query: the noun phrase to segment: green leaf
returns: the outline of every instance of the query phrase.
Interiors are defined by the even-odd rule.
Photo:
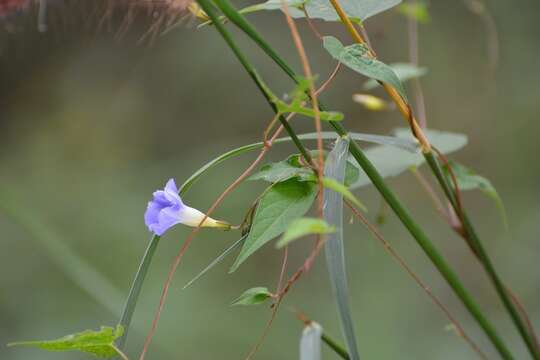
[[[324,177],[322,181],[324,186],[337,192],[363,210],[367,212],[367,209],[355,196],[344,184],[332,178]]]
[[[407,63],[394,63],[389,65],[401,81],[403,84],[407,81],[412,79],[421,77],[428,73],[428,68],[424,67],[420,67],[413,64]],[[363,88],[366,90],[370,90],[375,88],[380,85],[376,80],[370,79],[364,83]]]
[[[412,167],[418,167],[426,161],[420,152],[412,153],[396,147],[384,145],[371,147],[364,151],[364,153],[377,169],[384,178],[396,176],[402,173]],[[424,131],[431,143],[436,147],[444,154],[450,153],[460,149],[467,144],[467,139],[466,135],[448,132],[443,132],[429,129]],[[358,181],[350,185],[350,189],[354,189],[371,184],[371,181],[362,169],[360,169],[360,175]],[[394,134],[399,138],[412,140],[413,137],[409,128],[400,128],[394,130]],[[348,158],[353,162],[356,167],[361,168],[352,157]]]
[[[287,180],[295,177],[302,181],[317,181],[312,170],[300,161],[301,155],[296,153],[285,160],[278,162],[266,164],[256,173],[250,176],[248,180],[264,180],[273,183]],[[347,161],[346,168],[345,183],[347,186],[358,181],[360,171],[352,162]],[[312,156],[316,158],[316,151],[312,152]]]
[[[328,0],[310,0],[306,1],[300,0],[287,0],[286,2],[289,8],[289,13],[294,18],[304,18],[305,14],[301,7],[305,7],[307,13],[311,19],[321,19],[327,21],[340,21],[339,17],[331,4]],[[349,18],[355,22],[360,23],[368,18],[399,4],[402,0],[363,0],[349,1],[342,1],[341,5]],[[241,10],[242,13],[246,13],[263,10],[282,10],[282,0],[270,0],[266,2],[250,6]]]
[[[233,301],[231,305],[257,305],[262,303],[272,296],[268,289],[264,287],[256,287],[247,290],[235,300]]]
[[[416,1],[412,3],[403,3],[397,8],[399,12],[405,16],[413,19],[420,23],[428,23],[430,20],[427,4],[424,2]]]
[[[507,227],[507,217],[503,202],[495,188],[490,181],[486,178],[477,174],[471,169],[463,165],[453,161],[449,161],[453,173],[460,190],[464,191],[478,189],[494,200],[500,212],[504,222],[505,228]],[[452,185],[453,183],[448,167],[446,165],[442,168]]]
[[[288,159],[278,162],[266,164],[256,173],[249,177],[249,180],[264,180],[272,183],[284,181],[294,177],[298,177],[304,180],[312,179],[313,171],[309,168],[296,165],[291,162],[295,159],[288,158]]]
[[[11,343],[7,346],[22,346],[37,347],[49,351],[79,351],[89,353],[102,358],[108,358],[119,355],[119,354],[113,342],[123,334],[123,326],[118,326],[115,328],[103,326],[100,331],[87,330],[77,333],[65,336],[56,340],[42,341],[28,341]]]
[[[406,92],[399,78],[391,67],[376,59],[371,56],[367,47],[362,44],[355,44],[344,47],[340,41],[334,37],[326,35],[323,39],[324,48],[329,52],[332,57],[351,69],[367,77],[387,83],[395,88],[406,102],[407,101]]]
[[[303,216],[310,208],[314,200],[316,193],[316,188],[312,182],[302,182],[295,179],[290,179],[273,185],[262,195],[254,216],[252,226],[249,235],[244,244],[238,257],[232,267],[230,273],[234,271],[251,255],[269,241],[278,236],[288,227],[291,222],[298,218]]]
[[[328,225],[325,221],[318,218],[311,218],[305,217],[297,219],[290,224],[282,237],[276,245],[277,248],[281,248],[293,241],[304,236],[314,234],[326,234],[331,233],[335,231],[335,227]]]

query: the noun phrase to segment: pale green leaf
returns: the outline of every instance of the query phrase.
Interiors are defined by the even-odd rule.
[[[115,328],[103,326],[100,331],[87,330],[62,337],[58,339],[45,341],[28,341],[11,343],[7,346],[22,346],[37,347],[44,350],[51,351],[79,351],[89,353],[102,358],[108,358],[119,355],[119,354],[113,342],[123,334],[123,326],[118,326]]]
[[[371,56],[367,47],[362,44],[355,44],[347,46],[343,46],[339,40],[331,36],[325,36],[323,39],[324,48],[329,52],[332,57],[351,69],[367,77],[387,83],[395,88],[406,102],[407,101],[406,92],[399,78],[391,67],[376,59]]]
[[[353,21],[358,23],[368,18],[384,11],[399,4],[402,0],[346,0],[340,2],[343,9],[349,18]],[[287,0],[286,2],[289,8],[290,15],[295,18],[304,18],[305,14],[301,7],[305,7],[307,13],[311,19],[321,19],[327,21],[340,21],[339,17],[331,4],[328,0],[310,0],[306,1],[300,0]],[[282,0],[270,0],[266,2],[250,6],[241,10],[241,12],[246,13],[263,10],[281,10],[283,5]]]
[[[328,225],[325,221],[318,218],[309,218],[306,217],[297,219],[291,223],[289,225],[282,237],[278,242],[276,246],[277,248],[281,248],[293,241],[304,236],[314,234],[327,234],[335,231],[335,227]]]
[[[371,147],[363,152],[384,178],[396,176],[402,173],[412,167],[418,167],[426,161],[420,152],[412,153],[393,146],[388,146],[384,145]],[[459,150],[467,144],[467,135],[448,132],[443,132],[429,129],[424,131],[431,143],[444,154],[447,154]],[[350,185],[350,189],[354,189],[371,184],[371,181],[355,160],[351,157],[348,159],[353,162],[360,170],[360,175],[358,181]],[[412,140],[413,137],[409,128],[402,128],[394,130],[394,134],[400,138]]]
[[[233,265],[230,271],[233,272],[251,255],[269,241],[283,233],[292,221],[303,216],[310,208],[314,200],[316,193],[316,188],[314,184],[310,182],[302,182],[295,179],[289,179],[289,180],[272,185],[262,196],[257,207],[249,234],[236,261]]]
[[[397,8],[400,13],[410,18],[415,20],[420,23],[428,23],[430,20],[430,16],[428,10],[427,4],[422,1],[411,2],[403,3]]]
[[[401,81],[403,83],[409,80],[416,78],[422,77],[428,73],[428,68],[424,67],[420,67],[413,64],[407,63],[394,63],[389,65]],[[380,85],[376,80],[371,79],[366,81],[363,86],[365,90],[370,90]]]
[[[507,217],[503,202],[495,188],[490,181],[486,178],[477,174],[471,169],[463,165],[453,161],[449,161],[450,165],[460,190],[464,191],[477,189],[493,199],[501,213],[506,228],[507,226]],[[451,184],[454,184],[447,166],[443,166],[443,169],[447,176]]]
[[[333,188],[325,188],[324,197],[323,216],[327,223],[335,227],[336,231],[328,235],[325,244],[325,257],[334,295],[338,309],[342,330],[345,337],[351,360],[359,360],[359,353],[355,335],[354,324],[349,299],[349,291],[346,273],[345,254],[343,236],[343,196],[341,191],[339,192],[334,191],[335,184]],[[348,155],[349,141],[347,137],[338,139],[325,164],[324,174],[325,178],[331,180],[336,184],[342,185],[342,189],[348,190],[343,184],[345,176],[345,169]]]
[[[367,209],[346,186],[342,183],[332,178],[324,177],[322,181],[324,186],[333,190],[341,194],[345,198],[353,203],[357,206],[364,211],[367,211]]]
[[[247,290],[235,300],[233,301],[231,305],[257,305],[262,303],[272,296],[271,292],[267,288],[263,287],[256,287]]]

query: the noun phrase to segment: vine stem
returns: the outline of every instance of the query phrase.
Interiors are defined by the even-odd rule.
[[[394,193],[389,189],[381,176],[354,141],[352,141],[349,148],[350,153],[358,162],[377,189],[383,196],[393,210],[451,287],[481,327],[504,359],[513,359],[512,355],[494,328],[484,315],[479,307],[466,290],[457,276],[431,242],[422,229],[418,226],[404,206],[400,202]],[[292,69],[261,36],[227,0],[214,0],[214,2],[229,20],[236,25],[243,31],[258,45],[294,80],[298,82],[298,76]],[[347,131],[338,122],[329,122],[339,136],[347,136]],[[239,59],[250,75],[253,68],[241,52]],[[294,142],[303,154],[305,150],[300,142]],[[294,140],[295,136],[292,129],[285,129]],[[233,41],[235,55],[240,51]],[[198,0],[199,4],[205,4],[209,6],[206,0]],[[431,147],[424,145],[422,149],[431,151]],[[412,115],[408,106],[404,104],[408,110],[408,116]],[[255,82],[260,81],[257,77],[251,76]],[[227,41],[229,45],[232,40],[229,35]],[[396,92],[396,94],[403,103],[403,101]],[[320,103],[321,111],[324,107]],[[423,134],[421,130],[416,134]]]

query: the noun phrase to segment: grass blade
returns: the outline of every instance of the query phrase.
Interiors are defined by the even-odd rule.
[[[343,238],[343,195],[329,188],[325,188],[324,193],[324,202],[323,213],[325,221],[336,228],[335,232],[328,235],[325,245],[325,252],[327,265],[333,289],[337,304],[341,322],[342,330],[344,334],[351,359],[355,360],[359,360],[359,355],[351,312],[349,301],[349,292],[347,282]],[[325,177],[333,179],[339,183],[343,183],[345,176],[345,169],[348,156],[349,138],[339,138],[334,148],[329,154],[325,164],[325,168],[324,173]]]
[[[321,346],[322,328],[319,324],[315,322],[310,322],[303,330],[300,342],[300,360],[321,360]]]
[[[191,280],[182,288],[185,289],[192,285],[195,282],[204,275],[210,270],[217,265],[231,253],[242,245],[249,234],[246,234],[236,241],[230,246],[226,249],[215,259],[209,264]]]

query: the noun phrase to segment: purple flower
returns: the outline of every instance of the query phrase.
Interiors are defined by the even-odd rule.
[[[146,225],[150,231],[160,236],[164,234],[171,227],[179,223],[193,227],[197,227],[206,215],[201,212],[184,204],[179,196],[177,187],[175,183],[174,179],[170,179],[163,190],[158,190],[153,193],[153,200],[149,202],[144,216]],[[205,227],[214,227],[230,229],[230,224],[207,217],[202,226]]]

